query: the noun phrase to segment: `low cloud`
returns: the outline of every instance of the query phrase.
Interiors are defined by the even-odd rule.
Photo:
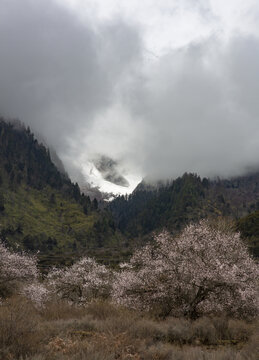
[[[192,44],[182,49],[172,51],[160,58],[152,68],[145,84],[138,89],[133,108],[133,114],[146,120],[146,134],[143,134],[143,152],[145,156],[143,163],[144,173],[149,174],[157,178],[164,177],[177,176],[186,171],[196,172],[205,176],[229,176],[242,173],[252,168],[259,168],[258,152],[259,148],[259,103],[257,97],[259,89],[259,39],[251,36],[247,37],[240,36],[232,38],[224,43],[215,38],[211,38],[198,44]]]
[[[52,0],[41,1],[37,0],[3,0],[0,5],[0,46],[1,50],[0,73],[0,113],[7,117],[18,117],[44,136],[48,143],[55,148],[61,157],[68,160],[66,166],[69,170],[77,160],[86,150],[77,148],[77,143],[81,141],[84,133],[88,133],[93,125],[96,116],[103,113],[117,101],[117,89],[120,83],[134,71],[134,66],[141,56],[141,40],[138,33],[133,27],[119,19],[109,20],[94,28],[91,21],[83,23],[74,13],[60,6]]]
[[[147,176],[156,179],[178,176],[185,172],[196,172],[203,176],[229,176],[241,174],[248,170],[259,168],[259,103],[257,98],[259,91],[259,40],[256,33],[235,32],[226,38],[215,32],[181,47],[169,49],[158,55],[148,52],[145,45],[143,28],[128,19],[115,17],[100,21],[82,19],[53,1],[3,0],[0,6],[0,113],[8,117],[18,117],[44,136],[63,160],[68,171],[74,180],[85,178],[91,182],[91,162],[94,158],[106,156],[116,163],[116,171],[127,181],[127,175]],[[213,19],[213,30],[216,22],[212,9],[202,8],[200,16]]]

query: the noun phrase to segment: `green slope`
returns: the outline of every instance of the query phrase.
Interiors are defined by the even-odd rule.
[[[33,251],[39,251],[43,254],[56,254],[73,253],[80,257],[85,251],[107,247],[123,246],[123,240],[121,234],[116,230],[111,214],[107,211],[98,209],[97,200],[91,201],[89,197],[81,194],[78,185],[71,182],[66,175],[61,174],[51,160],[48,150],[36,140],[31,132],[20,124],[10,124],[0,119],[0,233],[1,239],[11,246],[18,246],[22,249]]]
[[[67,247],[71,246],[74,238],[80,239],[80,234],[89,233],[93,228],[95,223],[98,219],[98,215],[94,212],[87,216],[84,214],[82,206],[72,199],[65,199],[63,195],[47,186],[41,190],[29,189],[24,186],[20,186],[15,192],[8,189],[4,190],[4,203],[5,209],[0,218],[1,220],[2,233],[4,233],[3,229],[5,229],[6,234],[11,233],[16,233],[15,239],[30,235],[32,237],[44,240],[44,238],[49,237],[57,240],[59,248]],[[53,194],[55,198],[55,203],[53,203]]]

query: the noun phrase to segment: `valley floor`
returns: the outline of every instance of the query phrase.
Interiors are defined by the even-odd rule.
[[[0,305],[0,359],[5,360],[101,360],[201,360],[257,360],[259,337],[257,322],[250,323],[234,319],[218,318],[200,318],[192,322],[185,319],[168,318],[164,320],[159,320],[150,315],[145,315],[125,309],[116,307],[106,302],[96,302],[84,307],[72,307],[64,303],[50,303],[44,309],[36,310],[31,303],[19,297],[15,297]]]

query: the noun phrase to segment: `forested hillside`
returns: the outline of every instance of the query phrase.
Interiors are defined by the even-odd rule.
[[[114,222],[110,214],[106,211],[98,209],[98,202],[81,193],[78,185],[71,182],[67,176],[61,173],[52,162],[48,150],[36,140],[29,128],[25,128],[19,123],[8,123],[1,119],[0,125],[0,235],[2,240],[12,246],[16,244],[27,250],[53,254],[57,253],[78,253],[86,249],[99,248],[103,246],[112,246],[122,242],[120,234],[115,229]]]
[[[259,210],[256,211],[238,220],[237,225],[237,230],[241,232],[241,234],[246,241],[247,241],[248,245],[256,257],[259,257]]]
[[[39,251],[44,260],[53,258],[53,262],[60,258],[64,261],[85,251],[94,254],[98,253],[104,262],[118,262],[122,256],[128,256],[132,250],[131,245],[144,243],[151,233],[166,228],[173,232],[177,232],[187,224],[207,217],[212,218],[224,217],[235,221],[243,217],[237,225],[244,237],[248,237],[254,253],[258,255],[258,212],[248,215],[258,209],[259,189],[259,173],[233,179],[212,181],[193,174],[186,174],[170,182],[151,185],[143,181],[131,195],[118,197],[109,204],[108,209],[99,209],[98,202],[81,193],[78,185],[71,182],[67,175],[59,171],[52,161],[48,149],[37,140],[29,129],[17,122],[8,123],[1,118],[0,126],[0,235],[2,240],[13,247],[17,245],[22,249],[33,251]]]
[[[211,181],[206,178],[202,179],[198,176],[194,174],[185,174],[173,181],[165,184],[161,183],[152,187],[142,182],[129,197],[120,196],[110,203],[110,208],[115,217],[116,223],[121,231],[132,236],[143,235],[155,230],[159,230],[165,227],[173,231],[178,231],[185,225],[190,222],[195,222],[202,218],[215,218],[222,217],[236,220],[248,214],[258,208],[259,190],[259,172],[242,177],[235,178],[228,180],[219,180]]]

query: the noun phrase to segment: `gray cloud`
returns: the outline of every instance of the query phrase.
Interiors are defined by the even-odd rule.
[[[135,29],[119,20],[110,21],[102,24],[95,29],[88,24],[82,23],[76,15],[61,7],[51,0],[42,1],[38,0],[9,0],[0,2],[0,47],[1,51],[0,70],[0,112],[6,116],[19,117],[45,136],[51,144],[55,146],[59,153],[66,152],[70,142],[82,129],[86,130],[91,124],[96,113],[103,111],[115,101],[115,91],[118,84],[140,55],[140,39]]]
[[[143,165],[145,173],[159,178],[161,174],[165,176],[176,176],[186,171],[192,171],[208,176],[220,175],[229,176],[244,172],[249,168],[259,168],[258,152],[259,148],[259,105],[258,101],[259,79],[259,38],[238,36],[231,39],[225,44],[213,38],[201,43],[191,45],[183,49],[171,51],[160,59],[152,69],[152,74],[141,89],[134,106],[134,114],[147,118],[147,134],[144,145],[145,160]]]
[[[84,24],[72,13],[51,1],[23,0],[2,0],[0,6],[0,114],[20,118],[42,134],[64,160],[66,167],[74,179],[78,179],[77,170],[81,170],[87,176],[86,164],[95,157],[105,155],[118,163],[118,172],[124,175],[134,173],[159,179],[178,176],[187,171],[193,171],[205,176],[228,176],[240,174],[248,169],[259,167],[258,153],[259,149],[259,39],[255,36],[237,33],[227,40],[214,35],[179,49],[168,50],[167,54],[149,59],[142,38],[142,29],[121,19],[107,20],[92,26],[94,19]],[[201,7],[201,16],[213,19],[215,29],[215,19],[208,5]]]

